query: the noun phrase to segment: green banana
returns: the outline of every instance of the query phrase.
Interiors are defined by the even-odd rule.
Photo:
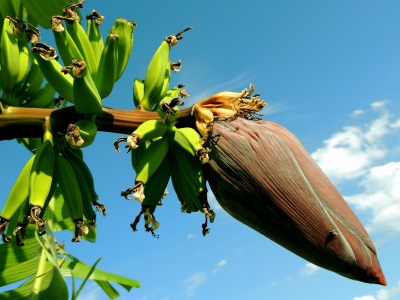
[[[54,38],[57,48],[59,54],[65,66],[66,65],[70,65],[72,59],[76,59],[81,61],[85,59],[84,58],[77,45],[72,37],[63,24],[63,19],[68,23],[72,24],[76,21],[72,18],[69,18],[61,16],[53,16],[52,19],[52,30]]]
[[[20,90],[23,84],[26,79],[29,72],[30,60],[30,50],[28,45],[28,41],[26,32],[21,29],[19,29],[19,33],[16,37],[18,42],[19,52],[19,72],[18,77],[16,82],[15,95]],[[21,26],[25,26],[24,24]]]
[[[115,81],[117,76],[118,52],[119,36],[113,33],[109,33],[99,63],[97,75],[94,80],[97,89],[102,99],[107,97],[111,92],[114,86]]]
[[[138,172],[139,164],[146,150],[150,144],[150,141],[141,141],[136,149],[131,149],[131,163],[133,168],[136,173]]]
[[[29,205],[29,198],[27,198],[23,203],[20,208],[20,210],[16,228],[14,228],[13,233],[16,238],[16,242],[17,246],[24,246],[24,241],[26,238],[26,227],[29,223],[30,206]]]
[[[87,68],[86,62],[73,59],[73,71],[74,75],[73,90],[73,95],[75,108],[78,114],[93,114],[102,111],[102,104],[101,97],[90,74]]]
[[[183,151],[190,155],[197,158],[203,164],[208,163],[209,159],[208,153],[212,150],[203,147],[202,140],[200,136],[197,131],[190,127],[184,127],[182,128],[175,128],[175,132],[173,146],[174,144],[174,149],[179,148],[179,153]]]
[[[0,75],[2,82],[2,100],[10,104],[14,104],[14,96],[13,91],[14,87],[18,82],[20,68],[19,51],[18,40],[14,33],[14,21],[9,17],[5,17],[3,23],[3,28],[1,32],[0,51],[0,62],[1,70]]]
[[[96,63],[99,64],[100,60],[101,54],[104,48],[104,43],[103,39],[102,34],[99,27],[102,23],[104,18],[105,17],[101,15],[94,10],[93,9],[92,13],[86,16],[87,22],[87,35],[90,42]]]
[[[97,133],[97,126],[95,122],[96,114],[90,116],[88,115],[84,118],[78,121],[74,124],[70,124],[68,127],[67,132],[65,136],[67,141],[70,145],[73,148],[77,147],[78,148],[86,147],[92,144],[94,140]]]
[[[80,242],[80,236],[88,234],[88,227],[84,225],[83,218],[84,215],[83,210],[83,202],[79,184],[72,167],[69,161],[60,153],[57,153],[55,161],[55,176],[56,180],[64,198],[64,200],[70,213],[70,219],[74,222],[75,226],[75,233],[72,242]]]
[[[184,32],[191,29],[193,27],[189,27],[175,35],[171,35],[165,38],[157,49],[149,63],[147,69],[144,80],[144,96],[142,100],[141,105],[144,109],[149,111],[152,110],[157,109],[158,102],[164,97],[163,93],[167,90],[169,83],[169,78],[170,74],[168,69],[171,65],[168,59],[171,47],[177,45],[179,40],[182,39]],[[165,83],[165,79],[167,80]]]
[[[23,102],[22,102],[20,106],[24,107],[41,108],[45,108],[49,106],[55,107],[55,91],[51,84],[47,83],[43,85],[37,93],[28,99]]]
[[[67,72],[63,72],[64,67],[56,60],[57,56],[55,53],[55,49],[46,45],[42,43],[36,43],[35,47],[31,50],[40,67],[40,69],[49,84],[50,83],[52,85],[56,92],[66,100],[74,104],[73,90],[73,86],[74,78]]]
[[[83,214],[88,223],[89,226],[94,226],[96,222],[96,214],[93,208],[92,199],[92,195],[86,179],[81,169],[79,164],[74,160],[70,159],[66,156],[66,158],[71,166],[79,186],[79,190],[81,194]]]
[[[148,179],[144,187],[144,193],[145,197],[142,203],[142,207],[149,207],[151,213],[155,213],[154,212],[157,206],[166,193],[166,188],[170,178],[172,170],[173,164],[173,160],[172,151],[169,151],[164,158],[154,174]]]
[[[165,134],[168,128],[163,122],[156,120],[148,120],[143,123],[134,131],[133,132],[129,138],[128,136],[127,142],[128,146],[133,149],[137,147],[138,143],[138,142],[143,141],[152,140]]]
[[[144,82],[144,93],[143,98],[141,102],[141,106],[146,110],[151,111],[158,104],[157,101],[161,95],[166,69],[169,64],[169,60],[168,59],[170,51],[171,45],[166,38],[157,49],[152,58],[149,64],[145,75]]]
[[[82,60],[86,62],[92,78],[95,78],[97,73],[98,63],[95,58],[93,49],[92,48],[91,43],[87,34],[80,21],[76,19],[71,23],[67,23],[66,26],[67,31],[76,45],[78,49],[82,56]],[[79,58],[75,56],[71,56],[75,58]]]
[[[165,122],[169,124],[173,124],[175,120],[179,117],[180,113],[180,109],[176,106],[181,106],[185,103],[179,98],[181,91],[178,87],[174,87],[166,92],[166,93],[162,99],[159,103],[157,107],[157,112],[161,119]]]
[[[215,215],[208,204],[207,195],[206,179],[203,167],[203,164],[208,163],[208,154],[210,150],[202,147],[199,136],[195,130],[191,128],[181,128],[175,130],[174,141],[173,139],[172,147],[175,159],[173,169],[171,176],[173,185],[175,190],[180,190],[177,194],[185,210],[189,212],[198,211],[203,211],[208,218],[213,222]]]
[[[95,188],[94,179],[89,167],[87,165],[83,159],[83,157],[78,154],[76,149],[73,149],[67,148],[65,149],[67,150],[62,153],[70,160],[68,161],[73,161],[79,168],[83,175],[86,181],[86,184],[89,189],[89,190],[91,197],[90,197],[92,204],[96,209],[98,211],[102,211],[103,216],[106,216],[106,206],[96,201],[99,199],[99,198]]]
[[[32,96],[36,95],[39,91],[42,85],[44,78],[44,76],[40,69],[40,67],[37,60],[35,59],[33,55],[30,55],[30,68],[27,76],[21,88],[18,92],[16,96],[17,99],[22,103]]]
[[[0,233],[3,233],[8,223],[11,218],[22,204],[29,196],[29,189],[28,189],[30,178],[31,171],[33,164],[36,155],[33,155],[26,163],[17,178],[7,198],[4,206],[0,214]]]
[[[136,149],[141,141],[147,141],[152,140],[165,135],[169,127],[163,122],[156,120],[148,120],[143,123],[139,125],[137,129],[131,133],[131,135],[126,138],[119,138],[114,142],[114,146],[117,151],[120,152],[119,143],[125,141],[127,144],[126,148],[132,149]]]
[[[135,186],[131,189],[127,190],[123,196],[127,196],[126,192],[131,191],[137,201],[142,202],[145,197],[144,192],[144,188],[147,182],[151,177],[157,170],[162,163],[168,152],[170,144],[169,137],[163,137],[152,142],[150,144],[144,153],[142,158],[139,163],[138,168],[137,174],[135,180]]]
[[[41,218],[42,210],[44,213],[44,206],[51,190],[53,179],[55,160],[55,153],[53,147],[53,138],[51,133],[48,128],[44,134],[43,143],[37,151],[35,157],[32,167],[29,183],[29,190],[30,218],[35,222],[38,227],[39,232],[44,231],[45,221]]]
[[[133,99],[134,105],[135,107],[139,107],[144,95],[144,82],[142,79],[136,78],[135,77],[133,84]]]
[[[134,30],[137,24],[133,21],[129,21],[125,19],[121,18],[117,18],[115,24],[115,34],[119,35],[118,48],[118,59],[116,76],[115,81],[117,81],[122,75],[128,63],[131,53],[133,47],[134,39]]]

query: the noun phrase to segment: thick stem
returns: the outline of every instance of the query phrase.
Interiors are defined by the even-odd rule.
[[[77,114],[73,106],[57,109],[28,108],[16,107],[3,107],[0,102],[0,140],[7,140],[16,138],[33,137],[42,137],[44,125],[47,117],[51,117],[51,126],[54,132],[58,132],[65,133],[67,128],[70,123],[74,123],[82,117],[82,115]],[[142,110],[126,110],[104,107],[102,111],[97,115],[96,122],[99,131],[125,134],[129,134],[137,128],[142,123],[151,119],[160,119],[156,112],[150,112]],[[186,108],[181,110],[180,116],[176,121],[176,127],[190,127],[195,128],[195,121],[191,114],[191,108]]]

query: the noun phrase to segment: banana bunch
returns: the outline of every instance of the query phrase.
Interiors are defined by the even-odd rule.
[[[181,205],[181,210],[188,213],[200,211],[206,215],[206,221],[203,225],[203,235],[208,234],[207,220],[214,221],[215,215],[208,204],[207,197],[206,178],[204,170],[204,164],[208,163],[208,154],[211,150],[203,147],[199,134],[193,128],[176,128],[173,120],[168,123],[168,118],[161,120],[149,120],[143,123],[128,137],[118,139],[114,144],[116,150],[120,152],[119,143],[126,142],[131,155],[132,168],[137,172],[133,187],[121,192],[121,196],[129,200],[129,195],[133,194],[134,198],[141,203],[141,210],[139,214],[131,225],[132,229],[136,231],[141,215],[144,215],[146,231],[150,231],[155,237],[154,230],[158,228],[159,224],[155,219],[154,214],[157,206],[162,204],[161,200],[165,197],[168,192],[166,188],[170,178]]]
[[[37,62],[30,52],[30,43],[35,43],[40,37],[39,29],[31,24],[16,17],[5,16],[1,21],[0,46],[0,68],[1,66],[0,81],[1,97],[5,104],[15,106],[29,106],[28,103],[32,102],[32,107],[51,107],[54,103],[54,92],[48,87],[43,89],[42,84],[44,79]]]
[[[193,28],[189,27],[174,35],[170,35],[165,38],[155,52],[152,57],[148,65],[144,79],[135,78],[133,85],[133,101],[135,106],[140,106],[147,111],[157,110],[160,102],[166,95],[169,87],[171,72],[171,70],[175,72],[179,71],[181,66],[181,62],[173,63],[169,60],[170,48],[177,45],[179,40],[183,38],[183,33]]]
[[[46,222],[43,217],[47,207],[57,188],[61,191],[66,207],[75,226],[73,242],[79,242],[81,236],[87,235],[90,228],[96,226],[96,211],[102,211],[106,216],[106,210],[105,206],[97,202],[98,196],[95,189],[93,177],[89,168],[83,159],[80,148],[73,149],[65,138],[54,138],[49,127],[49,119],[46,123],[46,130],[41,142],[37,144],[37,148],[33,155],[24,166],[11,191],[0,214],[0,232],[5,242],[9,241],[12,237],[6,236],[5,231],[7,225],[13,217],[17,218],[17,226],[13,231],[19,245],[23,245],[27,225],[35,224],[40,235],[45,233]]]

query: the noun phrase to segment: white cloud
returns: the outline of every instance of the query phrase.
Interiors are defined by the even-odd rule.
[[[353,111],[350,116],[353,118],[357,118],[366,113],[364,112],[366,111],[359,109],[354,111]]]
[[[315,265],[311,263],[307,263],[304,267],[300,272],[301,275],[304,276],[310,276],[316,273],[320,268],[320,267]]]
[[[398,183],[400,182],[400,162],[391,162],[384,165],[371,168],[360,184],[364,187],[364,191],[356,195],[345,196],[346,201],[361,211],[368,211],[372,213],[369,223],[366,227],[370,232],[377,231],[385,232],[389,234],[394,233],[400,233],[400,229],[398,225],[398,221],[400,218],[400,187]]]
[[[217,272],[223,267],[227,264],[227,260],[225,259],[220,260],[217,264],[216,268],[214,268],[214,271],[213,269],[212,273],[216,273]]]
[[[370,295],[363,296],[359,297],[354,297],[353,300],[391,300],[398,299],[398,297],[397,297],[400,293],[400,281],[399,281],[396,286],[391,287],[387,288],[382,288],[378,291],[376,296]]]
[[[193,274],[183,282],[185,289],[184,291],[187,297],[190,298],[194,296],[197,290],[207,279],[207,277],[205,273],[203,272],[197,272]]]
[[[372,166],[387,155],[388,150],[384,143],[384,138],[400,128],[399,120],[392,122],[392,115],[387,111],[386,107],[387,101],[379,101],[371,104],[372,109],[379,114],[375,120],[363,126],[345,126],[341,131],[334,134],[328,139],[323,142],[324,146],[314,151],[311,155],[332,181],[338,182],[341,180],[349,180],[358,178],[365,175]]]

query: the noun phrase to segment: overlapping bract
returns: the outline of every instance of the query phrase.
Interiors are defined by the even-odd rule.
[[[296,254],[317,265],[350,278],[370,283],[387,284],[379,264],[373,243],[362,225],[336,189],[313,160],[295,136],[284,128],[274,123],[265,121],[252,121],[239,118],[231,121],[214,121],[212,134],[219,136],[218,141],[214,143],[210,159],[209,183],[213,192],[221,206],[235,218]]]

